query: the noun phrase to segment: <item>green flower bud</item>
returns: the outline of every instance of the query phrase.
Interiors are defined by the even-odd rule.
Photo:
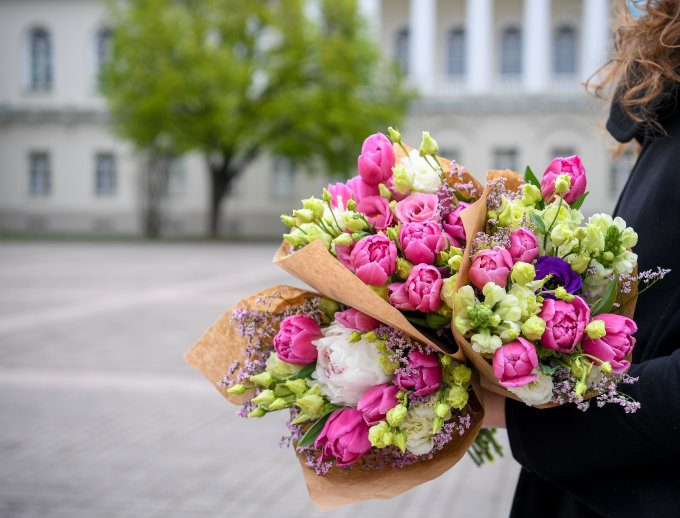
[[[484,303],[477,303],[468,309],[468,315],[473,328],[477,328],[488,327],[494,315],[490,306]]]
[[[297,379],[293,380],[287,380],[285,383],[286,387],[292,392],[297,395],[304,393],[307,389],[307,385],[305,379]]]
[[[447,265],[452,273],[454,272],[458,272],[460,269],[462,262],[462,256],[460,255],[455,255],[451,257],[447,260]]]
[[[388,291],[387,286],[369,286],[369,288],[382,298],[387,301],[389,301],[388,296]]]
[[[602,254],[602,258],[606,261],[609,262],[613,261],[614,257],[614,255],[611,251],[607,251]]]
[[[267,407],[277,398],[272,390],[268,389],[263,391],[251,400],[252,402],[262,406]]]
[[[353,241],[352,237],[350,234],[346,233],[342,233],[332,241],[335,245],[344,246],[348,246],[352,245]]]
[[[557,176],[555,180],[555,192],[559,194],[563,194],[569,191],[571,184],[571,177],[567,174],[562,174]]]
[[[410,192],[413,188],[414,177],[414,173],[401,166],[394,166],[393,169],[393,185],[396,190],[401,194],[406,194]]]
[[[593,339],[597,339],[606,336],[605,322],[598,319],[594,319],[585,327],[585,331],[589,338]]]
[[[282,236],[290,245],[296,248],[302,246],[306,243],[303,237],[298,233],[287,233]]]
[[[580,274],[584,272],[587,268],[590,261],[590,257],[583,254],[578,254],[580,255],[571,256],[568,258],[572,268],[575,272]]]
[[[277,396],[281,398],[286,397],[292,395],[292,391],[287,387],[283,384],[278,384],[273,387],[274,392]]]
[[[306,394],[299,398],[298,398],[295,404],[302,412],[310,416],[317,416],[320,412],[323,406],[324,402],[323,398],[321,396],[314,394]]]
[[[273,401],[273,402],[269,404],[268,410],[272,411],[276,411],[284,409],[290,406],[286,401],[286,400],[282,398],[278,398]]]
[[[420,156],[432,155],[436,155],[439,149],[437,143],[431,136],[429,132],[423,130],[422,135],[422,139],[419,150]]]
[[[390,127],[388,127],[388,132],[391,142],[396,143],[401,143],[402,141],[402,137],[400,133],[397,129]]]
[[[357,207],[357,204],[354,198],[350,198],[347,202],[346,206],[347,210],[351,211],[355,211]]]
[[[302,209],[298,209],[294,210],[292,214],[296,217],[299,222],[304,223],[311,223],[314,219],[314,212],[310,209],[304,208]]]
[[[586,362],[580,357],[572,359],[570,366],[570,371],[573,377],[576,378],[583,379],[587,374],[592,366],[591,362]]]
[[[394,373],[399,366],[399,364],[392,362],[389,358],[387,354],[383,354],[378,357],[378,362],[381,368],[385,374],[390,375],[394,374]]]
[[[382,183],[380,184],[379,185],[379,190],[380,196],[381,196],[389,200],[391,200],[392,195],[388,188]]]
[[[436,416],[446,419],[445,418],[450,415],[450,409],[449,405],[443,402],[438,402],[435,406],[435,412]]]
[[[398,234],[399,230],[395,227],[390,227],[386,230],[386,234],[389,239],[398,243],[399,241]],[[400,257],[396,260],[399,261]],[[397,262],[397,266],[398,268],[398,264]]]
[[[406,444],[407,438],[405,433],[401,431],[400,431],[395,434],[394,435],[393,440],[393,444],[398,447],[400,451],[405,452],[406,450]]]
[[[254,387],[249,387],[242,384],[235,384],[230,387],[227,390],[228,393],[234,395],[241,395],[245,393],[245,392]]]
[[[391,433],[388,424],[384,421],[382,421],[377,424],[371,427],[369,430],[368,438],[372,446],[379,449],[388,446],[387,442],[385,440],[386,435]]]
[[[294,218],[292,216],[283,214],[285,215],[283,215],[279,216],[282,222],[286,227],[290,228],[295,227],[296,223]]]
[[[371,331],[363,333],[363,338],[367,341],[372,343],[376,341],[378,338],[374,331]]]
[[[582,397],[585,393],[587,389],[587,388],[586,384],[581,381],[576,382],[575,391],[575,395],[578,397]]]
[[[534,185],[529,183],[525,183],[522,189],[522,201],[527,205],[533,205],[543,199],[542,194],[540,189]]]
[[[253,410],[249,413],[247,415],[248,418],[260,418],[264,416],[267,412],[266,410],[261,407],[258,406]]]
[[[539,340],[542,336],[545,330],[546,326],[545,321],[536,315],[531,315],[521,326],[521,332],[527,339],[532,340]]]
[[[444,422],[444,418],[437,416],[435,416],[433,420],[432,435],[436,434],[440,431],[443,426]]]
[[[610,362],[602,362],[599,366],[603,372],[607,374],[611,374],[612,372],[612,368]]]
[[[399,278],[403,280],[407,279],[413,267],[413,264],[407,260],[399,256],[396,261],[396,272]]]
[[[466,386],[470,381],[472,374],[472,370],[464,364],[459,364],[454,367],[453,372],[453,379],[454,383],[462,386]]]
[[[439,360],[442,367],[447,367],[452,364],[453,361],[451,357],[445,354],[443,354],[439,356]]]
[[[518,261],[513,265],[511,273],[511,279],[513,283],[524,285],[532,282],[535,278],[536,273],[535,268],[532,264],[520,261]]]
[[[456,286],[458,275],[456,274],[452,276],[447,278],[443,280],[442,288],[440,294],[440,298],[450,307],[455,307],[455,302]]]
[[[396,428],[400,426],[403,422],[407,414],[407,407],[401,404],[398,404],[392,408],[388,411],[386,416],[387,422],[390,426]]]
[[[500,210],[498,214],[498,221],[501,226],[510,226],[513,224],[514,218],[512,203],[507,197],[503,196],[502,198]]]
[[[557,299],[562,300],[568,302],[572,301],[574,299],[574,295],[567,292],[565,288],[561,286],[560,286],[555,289],[554,294]]]
[[[436,312],[436,314],[450,320],[453,316],[453,311],[451,307],[446,304],[444,304],[440,306],[440,307]]]
[[[352,332],[351,332],[348,339],[349,343],[356,343],[360,341],[362,337],[360,332],[358,331],[354,331]]]
[[[455,385],[450,388],[447,397],[447,401],[451,407],[455,409],[461,410],[467,405],[469,398],[468,390],[460,385]]]
[[[315,219],[319,219],[323,217],[324,211],[324,204],[323,200],[317,199],[312,197],[302,201],[304,209],[312,210],[314,220]]]
[[[550,234],[550,238],[554,245],[560,246],[575,238],[574,232],[571,225],[567,222],[562,222],[555,225]]]
[[[323,201],[327,203],[331,202],[332,198],[332,196],[330,192],[329,192],[327,188],[323,188],[322,195]]]
[[[339,310],[339,306],[337,302],[331,299],[324,297],[320,297],[319,302],[319,306],[322,311],[326,317],[330,320],[332,320],[335,314]]]
[[[353,213],[346,213],[344,219],[345,225],[350,231],[355,232],[366,230],[368,226],[367,222],[360,215]]]
[[[266,371],[250,376],[250,381],[265,388],[269,388],[274,381],[274,380],[270,372]]]

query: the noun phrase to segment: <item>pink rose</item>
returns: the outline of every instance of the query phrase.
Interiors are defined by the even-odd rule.
[[[368,137],[363,143],[361,153],[358,159],[358,166],[359,174],[364,181],[370,185],[377,185],[385,182],[392,177],[392,168],[395,163],[395,157],[392,144],[388,138],[382,133],[377,133]]]
[[[346,246],[340,245],[335,246],[336,257],[345,267],[354,272],[354,269],[351,263],[351,254],[357,242],[352,242],[351,245]]]
[[[566,202],[571,204],[584,194],[587,182],[586,175],[580,156],[575,155],[565,158],[560,157],[553,159],[544,173],[540,183],[543,196],[548,203],[553,200],[555,189],[555,181],[558,175],[567,174],[571,177],[571,187],[564,196]]]
[[[584,330],[590,319],[590,310],[586,302],[581,298],[577,296],[570,302],[545,298],[539,315],[546,323],[546,328],[540,340],[541,344],[550,349],[563,353],[570,353],[582,341]]]
[[[355,309],[351,308],[341,312],[335,313],[335,319],[342,324],[346,328],[364,332],[374,330],[379,324],[379,322],[373,318]]]
[[[397,248],[394,242],[384,235],[380,234],[366,236],[358,241],[351,253],[350,258],[351,266],[355,273],[364,283],[375,286],[382,286],[387,282],[389,277],[396,271]]]
[[[327,189],[331,195],[331,206],[334,208],[346,208],[348,200],[354,197],[355,193],[349,185],[341,182],[338,182],[334,184],[328,184]]]
[[[398,309],[410,311],[419,311],[424,313],[437,311],[442,305],[440,294],[443,282],[439,270],[433,266],[424,264],[420,264],[413,267],[406,281],[402,283],[393,283],[388,286],[388,295],[390,303]]]
[[[491,248],[479,251],[475,256],[469,271],[469,276],[472,283],[477,288],[482,289],[487,282],[492,282],[501,287],[505,288],[513,263],[510,253],[504,248],[500,247]]]
[[[538,367],[539,362],[535,347],[530,342],[525,339],[520,337],[516,341],[503,345],[495,351],[492,362],[494,375],[502,386],[507,387],[517,387],[525,385],[536,380],[538,376],[533,371]]]
[[[447,244],[440,225],[434,222],[429,222],[421,223],[416,222],[404,224],[401,228],[399,234],[399,240],[405,256],[412,264],[433,264],[439,252],[445,249]]]
[[[376,424],[381,421],[385,420],[387,412],[399,403],[396,396],[400,388],[390,383],[385,383],[371,388],[358,400],[357,409],[363,413],[363,418],[367,425],[371,426]]]
[[[444,217],[442,224],[444,230],[449,237],[451,245],[462,248],[465,246],[465,238],[466,238],[464,226],[460,214],[465,208],[469,206],[469,203],[463,202],[459,202],[455,209]]]
[[[363,413],[353,408],[346,408],[332,412],[314,443],[314,447],[321,450],[322,457],[326,459],[335,458],[337,466],[348,466],[356,461],[372,448],[368,436],[369,427],[364,420]]]
[[[366,197],[379,195],[379,187],[376,185],[370,185],[363,181],[361,177],[356,176],[347,181],[347,187],[352,191],[354,200],[358,203],[364,198]]]
[[[597,339],[591,339],[586,335],[584,335],[582,345],[584,352],[593,356],[605,362],[610,362],[613,372],[623,372],[630,366],[630,362],[624,358],[631,352],[635,344],[636,340],[632,335],[637,331],[637,326],[634,321],[624,316],[613,314],[600,314],[593,318],[593,320],[602,320],[605,324],[606,335]]]
[[[405,391],[413,391],[412,394],[416,396],[420,396],[432,393],[440,388],[442,379],[441,367],[438,359],[436,353],[424,354],[416,350],[412,350],[409,354],[407,367],[396,375],[395,382],[398,387]]]
[[[315,361],[317,358],[317,351],[316,346],[311,342],[322,336],[321,330],[319,326],[314,320],[307,316],[303,315],[295,315],[285,318],[281,323],[280,328],[274,339],[274,347],[280,360],[289,363],[299,365],[305,365]]]
[[[393,223],[393,215],[389,205],[389,201],[385,198],[381,196],[368,196],[360,200],[357,205],[357,211],[365,215],[373,226],[374,225],[377,230],[384,230]]]
[[[521,227],[511,232],[510,237],[510,245],[509,252],[513,262],[523,261],[522,262],[530,263],[537,258],[539,254],[538,241],[536,237],[532,232],[525,228]]]
[[[434,194],[415,193],[408,196],[397,203],[395,210],[397,217],[402,223],[421,222],[432,221],[439,222],[441,218],[439,210],[439,203],[438,196]]]

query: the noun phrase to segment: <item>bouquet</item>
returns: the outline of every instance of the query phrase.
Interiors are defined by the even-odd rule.
[[[282,222],[291,229],[274,259],[279,265],[320,292],[376,318],[376,310],[386,315],[385,324],[404,329],[407,334],[425,344],[451,353],[456,349],[449,330],[455,286],[454,275],[460,266],[467,237],[459,215],[481,192],[481,187],[461,165],[437,156],[438,144],[426,131],[419,149],[413,149],[404,144],[398,131],[389,128],[390,138],[381,133],[369,136],[364,142],[358,160],[358,174],[347,182],[330,184],[321,197],[303,200],[301,208],[282,216]]]
[[[210,379],[229,400],[242,405],[240,415],[258,419],[276,410],[289,412],[288,433],[281,442],[293,446],[302,466],[311,497],[323,509],[371,498],[390,498],[439,475],[454,465],[472,444],[480,429],[483,412],[471,386],[471,370],[462,363],[412,339],[406,334],[352,308],[348,308],[322,296],[295,288],[278,286],[241,301],[218,321],[185,356],[188,362]]]
[[[586,220],[579,210],[587,194],[585,170],[578,156],[553,159],[539,182],[529,167],[523,180],[518,174],[509,171],[491,172],[482,198],[463,215],[470,238],[458,277],[454,305],[453,331],[466,356],[479,370],[484,387],[534,406],[547,406],[572,402],[585,411],[592,396],[600,407],[608,402],[621,404],[628,412],[634,412],[640,405],[617,391],[617,384],[636,381],[626,374],[635,342],[636,325],[632,317],[637,297],[637,280],[656,282],[665,272],[636,274],[637,255],[631,251],[637,241],[637,234],[621,219],[597,213]]]

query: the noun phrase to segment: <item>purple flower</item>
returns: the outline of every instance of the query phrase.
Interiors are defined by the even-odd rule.
[[[547,285],[556,287],[561,286],[569,293],[573,294],[578,292],[582,286],[582,279],[571,267],[569,263],[557,257],[549,256],[539,256],[535,265],[536,277],[537,281],[551,274],[552,278],[548,281]],[[552,293],[546,293],[542,295],[547,298],[555,298]]]

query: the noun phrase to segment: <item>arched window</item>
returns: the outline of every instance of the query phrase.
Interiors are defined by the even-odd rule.
[[[409,74],[409,61],[410,33],[408,28],[402,28],[397,32],[395,42],[395,59],[405,74]]]
[[[522,36],[521,29],[514,26],[505,28],[502,32],[500,42],[500,55],[501,59],[500,64],[500,71],[502,76],[516,76],[522,74]]]
[[[576,30],[570,26],[561,26],[556,31],[554,37],[554,45],[553,68],[555,74],[562,75],[571,75],[577,73],[577,51]]]
[[[28,55],[30,65],[28,83],[31,90],[36,91],[47,91],[51,90],[53,81],[52,64],[52,44],[49,32],[43,28],[35,28],[30,31],[28,45],[29,57]]]
[[[465,30],[461,27],[457,27],[449,31],[447,41],[447,72],[449,76],[459,77],[465,75]]]

